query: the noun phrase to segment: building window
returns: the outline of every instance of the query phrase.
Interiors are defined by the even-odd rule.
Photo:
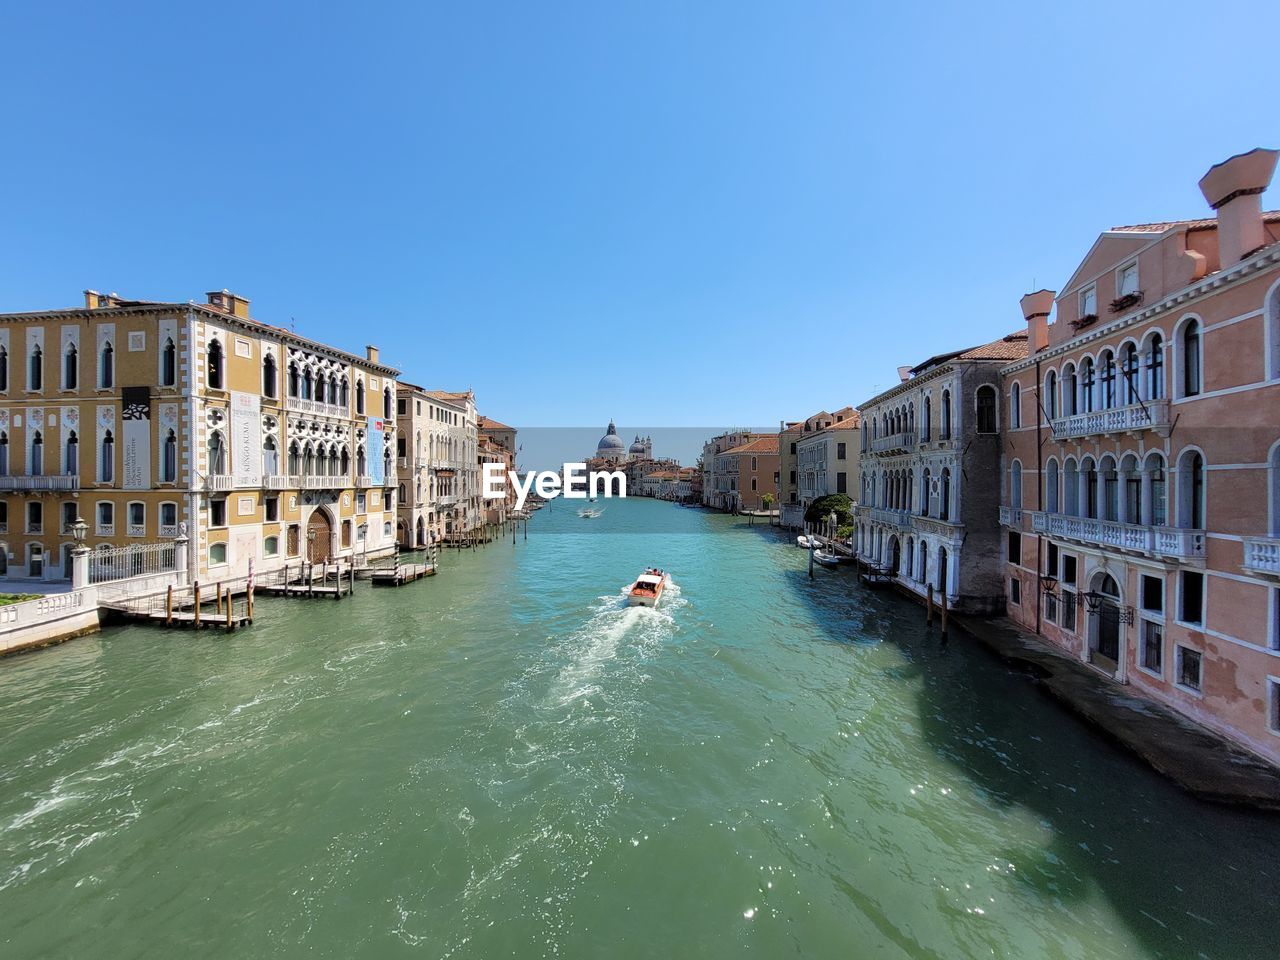
[[[1021,555],[1021,534],[1017,532],[1011,531],[1008,534],[1008,563],[1015,565],[1021,565],[1022,560]]]
[[[208,472],[212,475],[222,475],[226,473],[226,452],[221,433],[215,430],[210,436],[208,442]]]
[[[975,400],[976,412],[976,428],[978,433],[987,434],[995,433],[997,428],[996,407],[996,396],[994,388],[985,385],[977,389]]]
[[[277,522],[279,519],[279,498],[275,496],[265,498],[264,505],[264,514],[266,522]]]
[[[114,474],[114,439],[111,430],[106,430],[101,445],[101,461],[99,473],[99,481],[106,483],[112,482]]]
[[[1097,305],[1096,290],[1095,286],[1091,285],[1079,293],[1079,319],[1083,321],[1089,318],[1097,319]]]
[[[1081,361],[1080,370],[1080,401],[1078,405],[1079,412],[1086,413],[1092,412],[1094,408],[1095,368],[1092,358],[1086,357]]]
[[[210,389],[220,390],[224,388],[224,360],[223,349],[219,340],[213,339],[210,343],[207,350],[207,382]]]
[[[1058,417],[1058,384],[1056,371],[1050,370],[1046,378],[1044,392],[1044,403],[1047,419],[1051,421]]]
[[[114,350],[110,341],[105,341],[100,354],[99,373],[99,389],[111,389],[114,385]]]
[[[114,536],[114,503],[107,501],[100,501],[97,505],[96,522],[97,534],[101,536]]]
[[[43,440],[41,431],[35,430],[32,435],[28,473],[33,476],[39,476],[43,474]]]
[[[1179,526],[1186,529],[1201,530],[1206,528],[1205,503],[1205,470],[1203,458],[1197,450],[1185,452],[1182,458],[1178,479]]]
[[[847,493],[847,474],[844,472],[837,472],[836,477],[836,492],[842,494]]]
[[[1010,470],[1010,486],[1009,493],[1010,505],[1015,508],[1021,508],[1023,503],[1022,486],[1022,466],[1020,462],[1016,460],[1012,464]]]
[[[263,550],[264,556],[272,557],[278,555],[279,551],[278,537],[274,536],[264,537],[263,546]]]
[[[167,337],[161,353],[161,386],[176,386],[176,346],[172,338]]]
[[[128,528],[127,532],[129,536],[144,536],[146,532],[145,523],[145,503],[133,501],[127,505]]]
[[[1009,581],[1009,598],[1010,602],[1016,605],[1021,605],[1021,583],[1020,579],[1016,577],[1012,577]]]
[[[177,522],[177,504],[173,502],[162,502],[160,505],[160,519],[161,535],[167,535],[176,534]]]
[[[1010,408],[1010,412],[1011,428],[1016,429],[1021,427],[1021,392],[1020,385],[1016,383],[1011,387]]]
[[[1163,614],[1163,594],[1164,582],[1162,578],[1145,575],[1141,575],[1141,584],[1140,602],[1142,610],[1159,614]]]
[[[225,498],[210,499],[209,506],[210,525],[217,527],[227,526],[227,502]]]
[[[951,489],[951,474],[949,468],[943,468],[941,475],[941,491],[939,505],[939,519],[946,521],[950,521],[951,511],[950,507]]]
[[[74,343],[69,343],[64,356],[63,381],[63,389],[74,390],[78,388],[78,352]]]
[[[1117,296],[1121,297],[1138,292],[1138,263],[1134,261],[1121,267],[1117,274]]]
[[[8,355],[7,350],[4,346],[0,346],[0,391],[7,392],[8,388]]]
[[[277,398],[278,380],[276,362],[272,354],[266,353],[263,362],[263,396],[273,399]]]
[[[227,547],[225,543],[216,543],[209,546],[209,559],[208,561],[210,566],[221,565],[227,563]]]
[[[1202,359],[1200,326],[1198,320],[1192,319],[1182,328],[1180,357],[1182,365],[1182,397],[1191,397],[1199,395],[1202,389]]]
[[[751,470],[756,472],[757,468],[757,458],[753,456],[751,459]]]
[[[1144,618],[1141,622],[1140,655],[1140,663],[1143,668],[1159,676],[1163,674],[1163,625]]]
[[[1202,688],[1202,656],[1201,652],[1179,645],[1176,648],[1176,682],[1178,686],[1198,693]]]
[[[177,468],[177,444],[175,430],[169,429],[163,442],[161,472],[161,482],[176,482]]]
[[[407,416],[407,398],[398,398],[397,403],[397,416]]]
[[[39,534],[43,532],[43,507],[41,502],[37,501],[27,501],[26,524],[26,532],[30,534]]]
[[[1200,572],[1183,570],[1181,574],[1180,605],[1180,620],[1185,623],[1199,625],[1204,624],[1204,587],[1205,581],[1204,574]]]
[[[1269,678],[1267,683],[1269,694],[1268,703],[1269,729],[1274,733],[1280,733],[1280,679]]]
[[[31,391],[38,391],[42,389],[42,352],[41,347],[37,344],[32,348],[29,360],[28,383],[28,389]]]
[[[1100,357],[1101,373],[1102,401],[1100,406],[1104,409],[1111,409],[1117,405],[1117,397],[1116,382],[1117,372],[1115,359],[1112,351],[1106,350]]]
[[[837,442],[837,460],[845,460],[847,457],[847,446],[845,442]]]
[[[357,379],[356,384],[356,411],[358,415],[365,415],[365,394],[364,383],[362,379]]]
[[[945,440],[951,438],[952,426],[951,394],[949,390],[943,390],[941,398],[941,417],[940,432],[941,438]]]

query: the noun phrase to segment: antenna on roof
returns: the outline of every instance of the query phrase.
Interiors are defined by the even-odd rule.
[[[291,316],[290,319],[290,326],[291,332],[296,333],[296,323],[295,318]]]

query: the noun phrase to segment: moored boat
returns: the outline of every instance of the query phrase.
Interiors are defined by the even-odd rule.
[[[799,535],[796,539],[797,546],[804,549],[808,549],[811,545],[815,548],[821,548],[821,543],[816,537],[812,537],[805,535]]]
[[[627,606],[639,606],[656,607],[661,598],[666,587],[670,581],[670,577],[663,570],[656,568],[649,568],[637,578],[635,582],[627,589]]]
[[[834,567],[839,565],[844,558],[839,555],[824,549],[814,551],[813,558],[816,562],[825,566]]]

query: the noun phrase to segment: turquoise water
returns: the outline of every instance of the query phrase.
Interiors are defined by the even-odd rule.
[[[441,576],[397,590],[363,589],[345,602],[260,599],[255,627],[229,636],[127,627],[0,663],[0,952],[6,957],[964,957],[1275,957],[1280,935],[1280,821],[1201,805],[1093,735],[1036,689],[964,638],[925,631],[921,609],[885,593],[864,592],[846,571],[805,572],[805,554],[769,528],[660,502],[609,502],[600,520],[584,521],[563,501],[533,518],[526,541],[444,556]],[[622,608],[618,590],[648,564],[668,566],[678,586],[658,611]]]

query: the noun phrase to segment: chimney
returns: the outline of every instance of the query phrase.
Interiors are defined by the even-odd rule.
[[[89,310],[98,309],[101,295],[97,290],[87,289],[84,290],[85,308]]]
[[[1257,148],[1248,152],[1234,156],[1212,167],[1199,181],[1199,186],[1206,200],[1217,213],[1217,227],[1220,269],[1227,269],[1265,244],[1267,240],[1263,225],[1260,196],[1269,185],[1276,166],[1280,151]]]
[[[373,363],[379,363],[379,348],[373,345],[366,345],[366,354],[368,362]]]
[[[912,366],[900,366],[896,369],[900,378],[900,382],[905,382],[911,378]]]
[[[242,319],[249,319],[249,300],[233,293],[224,288],[223,290],[210,292],[206,294],[209,305],[220,311],[230,314]]]
[[[1056,291],[1042,290],[1024,295],[1019,302],[1027,324],[1028,344],[1029,354],[1033,354],[1048,347],[1048,318],[1056,296]]]

